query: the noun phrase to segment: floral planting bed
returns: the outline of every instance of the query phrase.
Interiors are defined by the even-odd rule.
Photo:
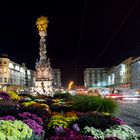
[[[83,105],[87,103],[83,101],[84,97],[80,97],[82,104],[82,110],[77,108],[73,107],[73,101],[70,96],[62,95],[57,96],[54,98],[41,97],[23,96],[10,91],[11,92],[0,92],[0,140],[140,140],[140,135],[135,133],[133,129],[125,123],[125,121],[120,118],[115,117],[112,113],[108,111],[110,106],[104,101],[97,99],[94,100],[94,104],[90,103],[84,109]],[[98,102],[105,103],[108,107],[105,111],[105,107],[101,107],[101,104]],[[92,106],[98,108],[98,110],[91,110]],[[88,98],[88,102],[90,102],[90,97]],[[78,102],[78,98],[76,100],[74,101]],[[95,100],[98,101],[96,105]],[[100,109],[99,109],[98,105],[100,105]],[[89,111],[86,111],[88,107]],[[111,101],[108,102],[111,103]]]

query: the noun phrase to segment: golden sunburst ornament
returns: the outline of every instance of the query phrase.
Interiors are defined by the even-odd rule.
[[[43,31],[46,32],[48,30],[46,30],[48,26],[48,22],[49,22],[47,17],[41,16],[42,17],[38,17],[36,23],[37,27],[39,31]]]

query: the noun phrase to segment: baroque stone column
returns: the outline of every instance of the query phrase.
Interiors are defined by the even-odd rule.
[[[42,95],[53,96],[54,93],[53,88],[53,78],[52,69],[50,65],[50,60],[47,58],[46,53],[47,52],[46,49],[45,38],[47,35],[48,20],[47,17],[42,16],[38,18],[36,24],[39,32],[40,38],[40,46],[39,51],[40,49],[39,53],[40,57],[39,61],[36,61],[35,69],[36,67],[35,76],[35,85],[32,90],[32,94],[37,95]]]

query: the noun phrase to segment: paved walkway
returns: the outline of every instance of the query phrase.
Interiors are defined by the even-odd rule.
[[[118,116],[125,120],[127,124],[133,128],[136,132],[140,134],[140,101],[136,102],[128,101],[130,102],[124,102],[120,103],[120,116]]]

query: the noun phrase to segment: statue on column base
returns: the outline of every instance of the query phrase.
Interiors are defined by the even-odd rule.
[[[40,52],[39,53],[40,57],[39,61],[36,62],[36,64],[35,69],[36,67],[35,76],[35,85],[33,88],[32,87],[31,94],[36,95],[40,95],[53,96],[54,93],[53,88],[53,79],[52,68],[51,68],[49,59],[47,59],[46,53],[46,49],[45,38],[47,35],[48,20],[47,17],[44,17],[42,16],[38,18],[36,24],[39,32],[40,38],[40,49],[39,47]]]

